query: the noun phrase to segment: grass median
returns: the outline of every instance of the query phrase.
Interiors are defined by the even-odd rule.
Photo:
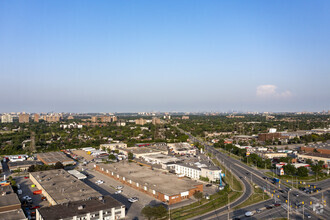
[[[254,189],[252,194],[249,198],[239,205],[235,207],[235,210],[240,209],[247,206],[263,201],[270,199],[270,197],[266,194],[268,193],[263,192],[263,190],[258,187],[256,189],[254,185]]]

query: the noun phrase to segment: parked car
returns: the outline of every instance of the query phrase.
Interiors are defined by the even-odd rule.
[[[43,196],[44,197],[41,197],[42,202],[43,201],[47,201],[47,198]]]
[[[204,186],[209,187],[213,186],[211,185],[213,184],[207,184]]]
[[[299,194],[297,193],[292,194],[297,197],[299,197]]]
[[[104,183],[104,181],[102,180],[97,180],[95,183],[99,185]]]
[[[27,201],[28,203],[32,203],[32,198],[29,196],[27,195],[23,197],[23,200]]]
[[[275,203],[274,206],[277,207],[281,206],[281,204],[279,203]]]
[[[119,190],[115,192],[115,194],[119,194],[123,192],[122,190]]]
[[[256,213],[260,213],[262,210],[261,209],[257,209],[256,212]]]
[[[128,201],[132,203],[139,201],[140,200],[136,197],[131,197],[133,198],[129,198]]]
[[[119,190],[123,189],[123,186],[117,186],[116,189]]]

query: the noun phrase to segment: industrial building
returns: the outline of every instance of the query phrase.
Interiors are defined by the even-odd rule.
[[[89,199],[95,197],[99,197],[102,195],[81,181],[77,179],[70,174],[66,171],[62,169],[58,169],[56,170],[52,170],[36,172],[33,172],[29,174],[30,179],[36,186],[39,190],[42,190],[42,194],[46,197],[50,204],[54,205],[66,203],[74,201],[84,200]]]
[[[147,155],[164,154],[168,154],[168,150],[163,149],[163,150],[150,147],[129,147],[131,148],[126,148],[122,149],[120,148],[118,149],[120,153],[122,153],[127,156],[129,152],[132,153],[135,158],[139,158]]]
[[[19,170],[23,170],[21,171],[27,170],[30,166],[35,165],[39,165],[43,164],[39,161],[23,160],[25,161],[19,161],[15,162],[9,161],[8,163],[8,167],[10,171]]]
[[[62,152],[48,152],[46,153],[38,153],[37,156],[38,160],[42,161],[44,164],[49,165],[54,165],[58,162],[61,162],[64,166],[67,165],[71,164],[75,164],[74,160],[68,157]]]
[[[120,162],[119,163],[109,164],[102,164],[94,165],[96,170],[127,185],[153,197],[161,201],[166,203],[171,204],[177,203],[189,198],[197,191],[203,191],[203,184],[189,179],[183,178],[178,178],[175,174],[166,173],[154,170],[144,166],[140,166],[134,163]]]
[[[87,176],[80,172],[76,170],[69,170],[68,173],[69,173],[75,177],[80,180],[83,180],[87,178]]]
[[[26,219],[26,218],[22,209],[21,208],[21,203],[16,193],[15,193],[10,185],[6,186],[1,186],[0,189],[0,194],[1,192],[0,199],[0,219],[13,220],[17,220]]]
[[[93,220],[91,219],[108,220],[123,219],[125,216],[125,206],[121,203],[109,196],[102,196],[97,198],[93,198],[86,200],[75,201],[73,202],[46,207],[39,208],[36,212],[36,220],[55,220],[59,219],[66,220]]]
[[[196,153],[196,149],[188,143],[172,143],[168,144],[169,147],[171,152],[178,155],[195,155]]]

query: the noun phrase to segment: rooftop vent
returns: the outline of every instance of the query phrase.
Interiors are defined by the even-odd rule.
[[[83,204],[82,206],[81,204],[79,207],[78,205],[78,210],[83,210],[84,208]]]
[[[102,200],[103,200],[103,196],[101,196],[97,199]]]

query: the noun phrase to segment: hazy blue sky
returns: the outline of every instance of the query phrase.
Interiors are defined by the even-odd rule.
[[[330,108],[330,1],[307,0],[211,1],[174,0],[152,1],[30,1],[0,0],[0,112],[16,111],[39,112],[43,111],[74,112],[157,111],[226,111],[232,109],[246,111],[317,111]]]

